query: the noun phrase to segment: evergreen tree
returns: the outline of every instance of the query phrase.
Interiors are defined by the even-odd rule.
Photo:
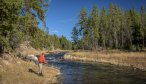
[[[99,11],[97,6],[95,5],[93,8],[90,18],[89,23],[90,26],[88,27],[92,28],[86,31],[90,31],[90,34],[92,41],[90,44],[94,44],[92,45],[92,49],[93,47],[95,51],[98,47],[99,41]]]
[[[54,46],[55,47],[53,48],[58,49],[62,46],[60,46],[60,42],[58,37],[55,33],[53,36],[54,40],[54,44],[53,42]]]
[[[103,7],[102,12],[102,14],[100,20],[100,25],[99,29],[100,27],[99,31],[100,37],[100,43],[102,47],[103,45],[104,49],[106,47],[107,37],[108,36],[107,31],[108,24],[106,23],[108,23],[107,20],[106,11]]]
[[[123,49],[126,42],[125,38],[123,37],[126,37],[126,33],[124,32],[128,29],[126,29],[126,24],[125,26],[126,22],[126,19],[124,15],[124,11],[123,13],[122,9],[119,9],[119,15],[120,27],[118,35],[119,48],[122,49]]]
[[[38,16],[39,19],[44,22],[44,17],[45,19],[44,15],[45,17],[45,11],[46,11],[49,4],[49,0],[22,0],[24,1],[24,5],[22,11],[23,15],[27,14],[28,13],[33,14],[31,15]],[[36,12],[33,12],[34,11]],[[37,14],[38,15],[36,15],[36,14]]]
[[[82,45],[82,49],[94,50],[98,48],[98,46],[106,48],[121,49],[138,50],[142,50],[146,45],[146,13],[144,7],[141,7],[141,9],[140,13],[135,10],[128,10],[124,11],[115,4],[111,4],[109,7],[108,12],[107,14],[104,8],[103,8],[100,16],[98,15],[99,13],[97,6],[94,6],[90,16],[88,18],[85,8],[81,10],[80,14],[80,18],[79,23],[81,36],[77,43],[80,45]],[[78,50],[80,47],[81,46],[78,46]]]
[[[67,41],[66,37],[62,36],[60,39],[60,41],[61,49],[66,50],[71,50],[72,48],[72,44],[68,39]]]
[[[136,50],[140,50],[140,47],[142,50],[143,46],[143,41],[144,35],[142,27],[140,23],[141,23],[140,20],[140,14],[139,14],[134,10],[131,11],[132,19],[132,27],[133,33],[132,31],[133,40],[133,44],[136,48]]]
[[[16,29],[18,27],[19,15],[20,11],[21,13],[22,3],[23,3],[22,0],[16,1],[18,0],[1,0],[0,4],[1,6],[0,11],[1,9],[0,20],[0,45],[2,45],[4,49],[4,51],[8,51],[12,48],[14,48],[14,43],[17,41],[19,44],[18,40],[16,40],[16,39],[15,37],[15,42],[10,42],[13,41],[14,41],[14,39],[10,41],[10,36],[14,36]],[[16,38],[18,39],[20,37]]]
[[[72,34],[72,37],[71,37],[73,41],[73,49],[78,49],[76,48],[80,45],[78,45],[79,39],[79,30],[75,27],[74,27],[71,34]]]
[[[89,33],[87,25],[88,25],[88,20],[87,13],[85,8],[83,8],[80,13],[79,21],[80,27],[80,32],[82,40],[81,43],[82,41],[82,48],[84,51],[85,47],[86,49],[88,45]]]
[[[129,11],[126,11],[124,17],[125,15],[125,22],[124,26],[125,28],[125,32],[124,30],[125,36],[124,35],[125,39],[124,37],[125,40],[124,47],[126,49],[132,49],[132,44],[133,46],[132,41],[132,22],[131,17],[132,19],[131,15],[132,17],[131,12],[131,10],[127,10]]]
[[[118,48],[118,36],[117,38],[118,34],[119,29],[120,31],[120,26],[119,13],[119,7],[118,9],[117,5],[113,4],[111,4],[109,8],[108,16],[109,20],[109,27],[110,37],[109,41],[110,47],[114,48]]]
[[[144,34],[143,38],[144,36],[143,41],[143,48],[145,46],[146,48],[146,13],[143,5],[141,8],[140,14],[141,22],[141,26]],[[145,45],[144,46],[144,44],[145,44]]]

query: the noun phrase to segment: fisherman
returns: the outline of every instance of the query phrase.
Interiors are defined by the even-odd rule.
[[[43,76],[42,70],[43,66],[43,64],[46,64],[47,63],[44,56],[44,52],[43,54],[42,52],[38,59],[39,61],[39,65],[38,63],[39,69],[38,75],[39,74],[41,76]]]

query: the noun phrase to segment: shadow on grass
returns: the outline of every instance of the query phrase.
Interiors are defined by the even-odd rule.
[[[37,72],[32,69],[29,69],[28,72],[33,73],[37,75],[39,75]]]
[[[42,77],[45,75],[41,74],[37,73],[37,72],[30,68],[28,71],[31,73],[33,73],[39,76],[43,76]]]

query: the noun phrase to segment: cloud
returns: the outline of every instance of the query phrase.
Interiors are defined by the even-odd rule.
[[[56,30],[50,30],[51,33],[58,33],[60,31]]]

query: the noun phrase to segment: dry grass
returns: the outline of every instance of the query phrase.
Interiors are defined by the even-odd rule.
[[[43,76],[38,76],[37,73],[38,69],[37,65],[33,64],[35,63],[30,62],[26,62],[19,59],[18,58],[16,63],[10,63],[10,62],[6,60],[0,59],[0,84],[53,84],[51,83],[55,84],[54,83],[56,84],[58,82],[57,79],[57,74],[58,76],[60,72],[59,71],[59,70],[52,67],[44,66],[43,68],[43,72],[44,76],[42,77]],[[30,68],[34,71],[33,72],[29,72],[29,68]]]
[[[14,56],[14,54],[19,53],[21,53],[21,55],[26,56],[32,54],[38,54],[42,53],[42,52],[46,54],[47,51],[48,53],[48,50],[37,50],[32,47],[29,43],[29,42],[25,41],[27,42],[22,43],[16,50],[16,53],[7,54],[5,53],[2,55],[4,56],[0,56],[0,59],[0,84],[54,84],[58,83],[57,77],[60,73],[60,70],[56,68],[53,67],[43,66],[43,74],[44,76],[42,77],[38,76],[37,71],[38,73],[38,66],[36,65],[32,62],[28,62],[24,61],[19,58]],[[31,68],[32,72],[29,72],[29,68]],[[2,57],[3,57],[2,59],[1,57]]]
[[[97,52],[99,53],[95,52],[73,52],[68,54],[70,55],[66,55],[65,58],[66,59],[76,60],[83,61],[94,61],[101,62],[105,62],[118,65],[131,66],[136,68],[145,69],[146,71],[146,52],[126,52],[115,50],[110,50],[112,51],[107,51]]]

